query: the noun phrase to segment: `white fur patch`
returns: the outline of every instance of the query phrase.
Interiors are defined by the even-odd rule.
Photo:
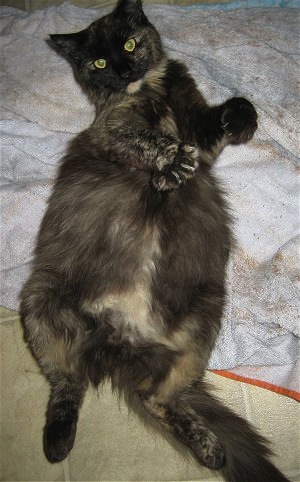
[[[139,91],[143,82],[143,79],[140,79],[134,82],[129,83],[127,87],[127,91],[129,94],[133,94]]]
[[[111,317],[111,323],[114,328],[122,333],[122,336],[133,343],[142,339],[158,340],[162,333],[162,321],[159,315],[152,307],[151,290],[152,277],[155,272],[155,260],[160,254],[158,234],[154,230],[151,234],[147,234],[143,251],[142,260],[140,267],[136,273],[133,273],[132,285],[127,291],[119,293],[112,293],[105,295],[91,303],[85,303],[83,308],[92,313],[101,313],[103,310],[108,309],[117,314],[121,314],[121,316]]]

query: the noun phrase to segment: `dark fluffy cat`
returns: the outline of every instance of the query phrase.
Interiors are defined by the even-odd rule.
[[[257,126],[257,115],[252,105],[244,98],[232,98],[220,106],[209,107],[197,89],[185,66],[165,57],[158,33],[145,17],[139,0],[120,0],[114,11],[79,33],[51,36],[51,45],[71,62],[78,81],[95,103],[97,114],[92,125],[73,140],[62,162],[38,238],[32,274],[22,291],[21,309],[26,339],[51,387],[44,432],[44,450],[49,462],[56,462],[65,458],[73,446],[79,410],[89,382],[96,386],[108,377],[134,410],[195,456],[200,463],[212,469],[220,469],[228,482],[271,482],[288,480],[269,462],[270,451],[265,440],[244,420],[225,407],[211,395],[202,378],[219,330],[225,298],[224,275],[232,240],[229,214],[221,192],[211,172],[211,165],[225,145],[245,142],[252,138]]]

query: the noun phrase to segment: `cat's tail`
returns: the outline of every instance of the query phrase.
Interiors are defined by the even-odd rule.
[[[288,480],[272,463],[270,458],[273,454],[266,439],[259,435],[255,429],[248,422],[225,406],[214,396],[210,394],[209,386],[203,382],[200,382],[196,390],[188,394],[189,401],[186,398],[185,402],[190,403],[194,411],[204,419],[207,427],[216,435],[225,453],[225,464],[220,470],[227,482],[288,482]]]

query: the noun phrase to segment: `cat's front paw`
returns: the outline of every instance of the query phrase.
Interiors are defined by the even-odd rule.
[[[198,160],[199,154],[197,147],[186,144],[181,144],[179,147],[174,159],[173,163],[168,166],[160,172],[153,175],[152,180],[152,184],[157,191],[167,191],[176,189],[183,183],[195,175],[195,171],[199,164]]]
[[[247,99],[241,98],[233,98],[225,102],[221,119],[221,126],[229,140],[229,143],[234,144],[246,143],[252,138],[257,128],[257,114],[254,107]]]

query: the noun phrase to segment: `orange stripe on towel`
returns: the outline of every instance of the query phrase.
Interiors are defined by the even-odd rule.
[[[300,393],[295,391],[291,390],[266,382],[256,379],[249,378],[238,375],[229,371],[223,370],[209,370],[212,372],[219,375],[238,381],[261,387],[274,392],[287,396],[296,400],[300,402]]]

